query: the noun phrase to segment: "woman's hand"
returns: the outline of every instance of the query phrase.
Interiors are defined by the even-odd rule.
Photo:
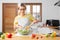
[[[34,24],[40,21],[37,20],[34,20],[32,23]]]
[[[18,29],[22,29],[22,26],[20,25],[18,25]]]
[[[30,26],[26,26],[25,28],[26,30],[30,29]]]
[[[15,33],[17,33],[19,29],[22,29],[22,26],[18,25],[14,26]]]

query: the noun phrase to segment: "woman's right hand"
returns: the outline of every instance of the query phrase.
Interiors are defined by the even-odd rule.
[[[15,33],[19,32],[17,31],[23,28],[21,27],[23,26],[18,25],[16,26],[15,26],[14,30],[15,28]]]
[[[19,28],[17,29],[22,29],[22,26],[20,25],[16,26]]]

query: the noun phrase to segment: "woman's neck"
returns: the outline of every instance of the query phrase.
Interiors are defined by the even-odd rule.
[[[22,18],[25,14],[26,13],[21,13],[20,15]]]

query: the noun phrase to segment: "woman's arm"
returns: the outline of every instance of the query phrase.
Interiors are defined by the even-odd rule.
[[[38,23],[40,21],[38,20],[35,19],[35,21],[34,19],[32,23],[35,24],[33,23]]]
[[[18,25],[18,17],[15,17],[14,22],[14,28],[15,32],[17,32],[19,28],[20,29],[23,27],[20,25]]]

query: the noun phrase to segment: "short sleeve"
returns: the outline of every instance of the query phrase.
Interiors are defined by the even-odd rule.
[[[28,14],[29,18],[30,22],[31,21],[35,20],[33,16],[30,14]]]
[[[19,16],[15,17],[14,21],[14,25],[17,25],[18,23],[18,17]]]

